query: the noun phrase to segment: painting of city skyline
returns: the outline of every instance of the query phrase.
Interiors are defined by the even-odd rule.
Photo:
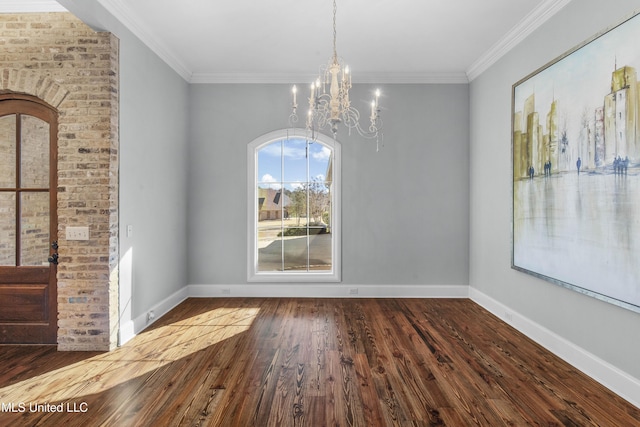
[[[640,83],[637,78],[640,67],[640,15],[635,15],[617,26],[598,35],[513,85],[512,136],[513,196],[512,265],[515,269],[635,311],[640,312]]]

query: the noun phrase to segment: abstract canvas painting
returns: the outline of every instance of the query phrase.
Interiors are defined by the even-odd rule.
[[[512,232],[512,267],[518,270],[640,313],[640,84],[637,73],[640,68],[640,16],[636,15],[596,36],[513,85],[512,114],[513,213]]]

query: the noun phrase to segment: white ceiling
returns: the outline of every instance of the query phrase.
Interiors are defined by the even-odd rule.
[[[326,0],[132,0],[81,0],[99,2],[189,82],[298,82],[312,80],[318,73],[320,64],[326,63],[332,53],[332,0]],[[433,83],[466,82],[473,79],[571,0],[337,0],[337,52],[352,69],[354,82],[400,83],[405,82]],[[0,12],[51,10],[61,7],[53,0],[0,0]],[[73,1],[61,1],[73,12]]]

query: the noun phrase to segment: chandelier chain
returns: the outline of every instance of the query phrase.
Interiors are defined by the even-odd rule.
[[[334,58],[337,58],[337,44],[336,40],[337,38],[337,30],[336,21],[337,9],[336,0],[334,0],[333,3],[333,50]]]

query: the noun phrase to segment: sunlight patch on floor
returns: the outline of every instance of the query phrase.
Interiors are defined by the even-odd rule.
[[[216,309],[178,320],[163,326],[151,327],[134,338],[122,347],[111,352],[92,357],[77,363],[0,388],[0,402],[33,402],[42,403],[63,401],[78,396],[99,393],[146,374],[246,331],[250,328],[260,309],[256,308],[236,308],[230,307]]]

